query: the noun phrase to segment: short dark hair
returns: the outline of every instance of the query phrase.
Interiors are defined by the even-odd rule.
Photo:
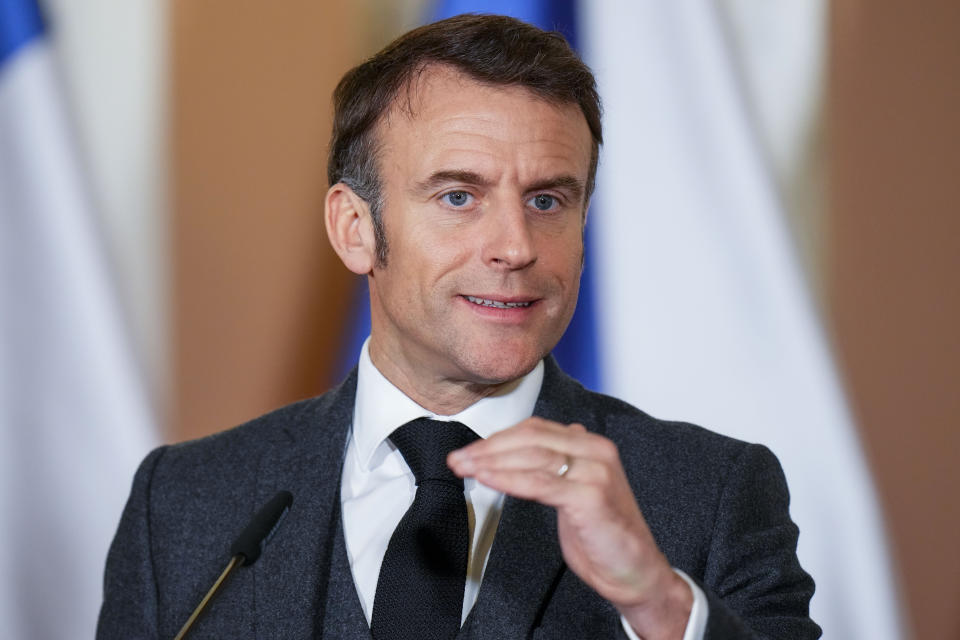
[[[334,91],[334,119],[327,167],[329,184],[344,183],[369,204],[375,233],[378,265],[386,264],[387,246],[382,220],[383,198],[378,167],[379,142],[375,135],[375,127],[392,106],[400,90],[409,84],[413,77],[431,64],[449,65],[481,83],[504,86],[519,86],[554,104],[577,104],[584,115],[592,136],[592,148],[586,194],[588,199],[594,188],[599,149],[602,142],[601,106],[594,76],[560,33],[546,31],[511,17],[479,14],[464,14],[417,28],[401,36],[378,53],[345,74]]]

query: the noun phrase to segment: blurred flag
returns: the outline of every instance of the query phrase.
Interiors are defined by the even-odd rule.
[[[154,425],[142,382],[129,347],[89,198],[74,151],[41,14],[34,0],[0,0],[0,550],[0,638],[61,638],[92,637],[101,598],[103,563],[137,464],[156,440]]]
[[[586,59],[596,72],[605,106],[605,140],[596,200],[602,209],[590,218],[597,243],[599,319],[606,391],[663,418],[688,420],[741,439],[768,445],[782,461],[792,494],[791,514],[800,527],[800,560],[818,583],[811,610],[827,638],[901,638],[899,612],[882,520],[867,467],[825,338],[798,267],[768,152],[762,145],[756,106],[747,94],[744,73],[751,65],[739,65],[729,25],[738,2],[600,0],[582,4],[581,38]],[[804,3],[744,4],[739,9],[754,12],[749,35],[783,50],[793,45],[777,38],[822,43],[823,2]],[[792,67],[778,69],[776,90],[796,97],[789,106],[817,104],[816,95],[795,95],[798,85],[808,94],[820,88],[817,82],[802,86],[822,57],[800,57]],[[781,127],[796,129],[804,113],[774,113]]]

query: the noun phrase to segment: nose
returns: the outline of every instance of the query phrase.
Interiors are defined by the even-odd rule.
[[[536,246],[531,227],[531,222],[523,205],[499,207],[495,214],[486,216],[482,252],[482,258],[485,264],[503,270],[519,270],[531,266],[537,259]]]

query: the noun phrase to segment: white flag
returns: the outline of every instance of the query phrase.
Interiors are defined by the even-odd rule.
[[[0,0],[0,550],[0,638],[48,639],[92,637],[101,599],[104,561],[138,462],[156,441],[155,431],[142,380],[130,351],[100,238],[71,140],[45,34],[33,0]]]
[[[902,634],[884,530],[871,481],[827,344],[797,265],[773,174],[760,145],[722,19],[722,3],[705,1],[614,0],[582,3],[585,58],[597,74],[605,107],[605,142],[596,198],[599,214],[592,219],[598,275],[598,310],[606,390],[662,418],[688,420],[741,439],[768,445],[782,462],[792,494],[791,513],[800,528],[799,557],[817,583],[810,614],[824,628],[824,638],[891,640]]]

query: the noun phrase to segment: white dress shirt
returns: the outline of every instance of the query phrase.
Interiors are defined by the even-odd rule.
[[[352,430],[347,442],[341,488],[343,527],[349,563],[366,620],[370,623],[381,564],[394,529],[414,500],[416,488],[414,475],[388,437],[399,426],[419,417],[464,423],[481,437],[486,438],[531,416],[542,384],[544,365],[540,363],[528,374],[490,396],[483,398],[456,415],[438,416],[418,405],[384,377],[371,361],[368,350],[369,338],[363,346],[359,360],[357,386]],[[462,612],[462,622],[476,601],[486,563],[503,506],[504,495],[480,484],[471,478],[465,478],[464,485],[471,542]],[[695,583],[678,571],[694,591],[694,604],[683,640],[702,640],[707,615],[705,596]],[[624,628],[631,639],[637,638],[624,619]]]

